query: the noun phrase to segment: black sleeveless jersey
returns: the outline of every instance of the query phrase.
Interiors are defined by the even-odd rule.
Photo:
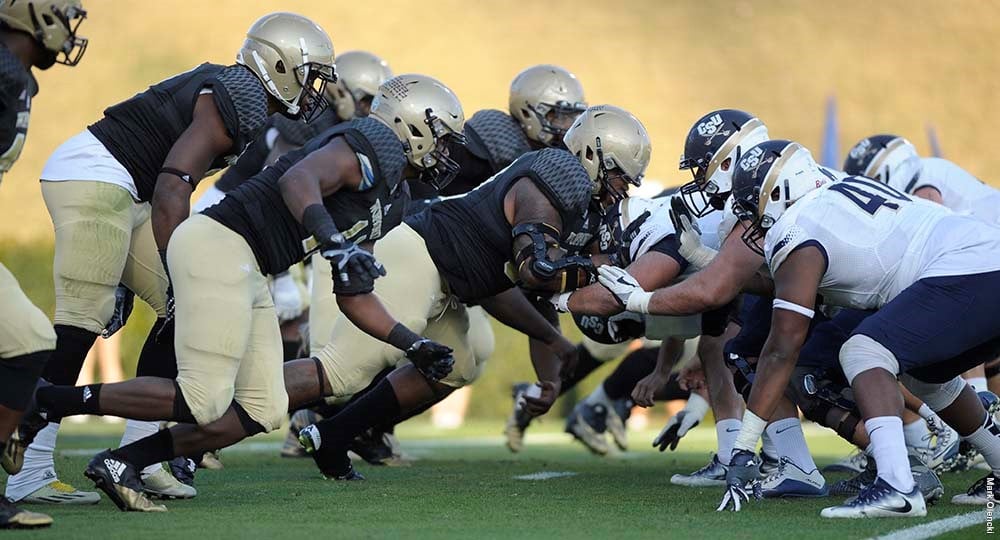
[[[272,129],[287,143],[296,147],[301,147],[313,137],[340,122],[333,109],[329,108],[310,123],[291,119],[279,113],[271,115],[264,126],[235,163],[231,165],[215,183],[215,187],[223,192],[227,193],[263,169],[274,144],[268,144],[268,138],[275,136],[271,133]]]
[[[20,155],[26,137],[30,114],[31,100],[38,90],[37,83],[29,70],[25,68],[16,55],[5,46],[0,43],[0,177],[11,168]]]
[[[140,201],[151,201],[157,176],[171,148],[191,123],[196,102],[201,93],[210,90],[229,136],[234,142],[229,156],[217,156],[210,167],[215,170],[223,168],[232,162],[254,138],[267,119],[268,98],[264,87],[253,73],[243,66],[235,65],[228,67],[206,63],[156,84],[135,96],[104,111],[104,118],[89,126],[90,131],[127,170],[135,182]]]
[[[515,285],[505,274],[506,265],[513,258],[512,231],[504,213],[503,200],[512,185],[523,177],[531,178],[569,226],[564,228],[563,240],[580,227],[590,199],[591,183],[585,170],[576,158],[567,151],[549,148],[525,154],[489,180],[465,195],[444,199],[431,205],[422,212],[406,218],[406,222],[424,238],[429,254],[453,294],[466,303],[473,303],[501,292]]]
[[[240,185],[217,204],[207,209],[203,213],[242,235],[252,249],[263,273],[274,274],[282,272],[305,257],[311,235],[293,216],[285,204],[278,185],[279,178],[293,165],[310,153],[319,149],[335,138],[342,137],[356,153],[361,167],[363,182],[360,191],[339,191],[323,199],[323,203],[340,231],[350,240],[359,243],[380,238],[401,222],[409,194],[401,180],[406,161],[402,144],[392,130],[375,119],[363,118],[339,124],[310,139],[302,148],[287,153],[276,162]]]

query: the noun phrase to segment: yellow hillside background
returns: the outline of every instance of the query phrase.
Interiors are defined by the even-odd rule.
[[[945,155],[994,185],[1000,158],[992,132],[1000,119],[995,100],[1000,96],[1000,55],[995,44],[1000,24],[1000,3],[984,1],[634,1],[566,1],[380,0],[371,2],[206,0],[83,0],[89,15],[81,30],[91,41],[83,62],[75,68],[56,67],[38,75],[41,90],[34,103],[26,150],[0,189],[0,241],[7,243],[51,243],[51,227],[36,180],[47,157],[56,146],[98,118],[104,107],[124,99],[155,82],[203,62],[231,63],[248,26],[259,16],[279,9],[308,15],[328,31],[338,52],[354,49],[371,50],[387,59],[396,73],[419,72],[439,78],[459,94],[468,115],[481,108],[506,108],[508,83],[521,68],[538,63],[558,63],[579,75],[591,104],[612,103],[632,111],[647,125],[654,147],[649,176],[673,185],[688,178],[676,168],[686,130],[699,115],[715,107],[746,108],[766,121],[773,136],[799,140],[819,155],[824,102],[835,94],[840,110],[840,153],[861,136],[888,131],[908,136],[921,151],[927,151],[926,123],[936,126]]]

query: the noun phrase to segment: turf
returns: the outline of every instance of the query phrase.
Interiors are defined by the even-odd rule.
[[[631,432],[632,451],[609,458],[594,457],[559,432],[554,421],[531,431],[525,451],[515,456],[502,447],[498,425],[477,424],[455,432],[434,431],[418,420],[400,431],[406,450],[421,459],[409,468],[359,467],[369,479],[362,483],[337,483],[321,479],[309,459],[283,459],[277,456],[278,434],[256,438],[222,454],[225,470],[200,472],[197,480],[200,496],[192,501],[168,501],[168,514],[128,514],[119,512],[106,498],[96,507],[31,507],[49,512],[57,521],[49,531],[17,533],[18,538],[505,538],[787,538],[865,538],[972,510],[945,501],[983,474],[979,471],[945,475],[947,495],[923,520],[868,520],[853,522],[822,520],[818,511],[839,499],[762,501],[737,514],[714,512],[721,490],[684,488],[669,485],[670,474],[690,471],[704,464],[714,444],[714,431],[708,427],[695,430],[674,453],[659,454],[648,448],[651,432]],[[69,427],[59,440],[63,453],[56,462],[62,478],[83,487],[90,485],[80,474],[88,458],[86,449],[115,445],[117,427],[90,424]],[[846,454],[847,447],[829,435],[809,429],[809,443],[820,464],[828,463]],[[577,473],[573,476],[538,481],[517,480],[513,477],[545,471]],[[965,538],[984,533],[984,526],[977,525],[948,537]],[[828,482],[844,476],[828,475]]]

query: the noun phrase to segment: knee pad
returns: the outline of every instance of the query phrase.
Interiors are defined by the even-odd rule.
[[[246,436],[249,437],[267,431],[265,427],[251,418],[244,408],[240,404],[233,400],[232,405],[241,425],[246,433]]]
[[[959,396],[967,384],[961,377],[956,377],[942,384],[927,383],[919,380],[907,374],[903,374],[899,379],[906,388],[922,401],[933,411],[938,412],[950,406]]]
[[[872,338],[862,334],[855,334],[848,339],[840,349],[839,360],[848,384],[852,384],[855,377],[862,372],[878,368],[884,369],[894,375],[898,375],[899,371],[898,362],[893,353]]]
[[[189,406],[186,401],[179,385],[176,381],[172,381],[175,389],[175,396],[173,404],[173,420],[182,423],[198,424]]]
[[[43,351],[0,360],[0,405],[16,411],[22,411],[26,410],[30,402],[40,376],[51,351]]]

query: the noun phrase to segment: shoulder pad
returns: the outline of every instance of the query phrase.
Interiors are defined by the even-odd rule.
[[[369,157],[375,169],[391,188],[396,186],[402,181],[403,171],[407,162],[402,144],[397,136],[391,129],[381,122],[372,118],[358,118],[332,128],[335,130],[343,130],[347,135],[348,141],[355,150],[363,153]],[[366,145],[357,145],[356,136],[364,139]]]
[[[528,140],[519,124],[507,114],[499,110],[490,109],[478,111],[465,124],[466,130],[484,147],[495,170],[502,169],[524,154],[532,150]]]
[[[37,91],[37,84],[34,84],[34,79],[29,70],[25,69],[23,65],[17,57],[5,46],[0,45],[0,90],[7,94],[20,94],[22,89],[28,87],[32,97]]]
[[[535,152],[535,159],[531,162],[529,169],[533,174],[539,184],[553,203],[558,205],[560,211],[578,212],[583,213],[587,208],[591,197],[592,191],[590,178],[578,159],[566,150],[547,148]]]
[[[247,143],[264,126],[268,117],[268,100],[264,87],[254,74],[244,66],[234,65],[225,68],[216,76],[216,80],[226,89],[238,117],[239,129],[239,134]]]

